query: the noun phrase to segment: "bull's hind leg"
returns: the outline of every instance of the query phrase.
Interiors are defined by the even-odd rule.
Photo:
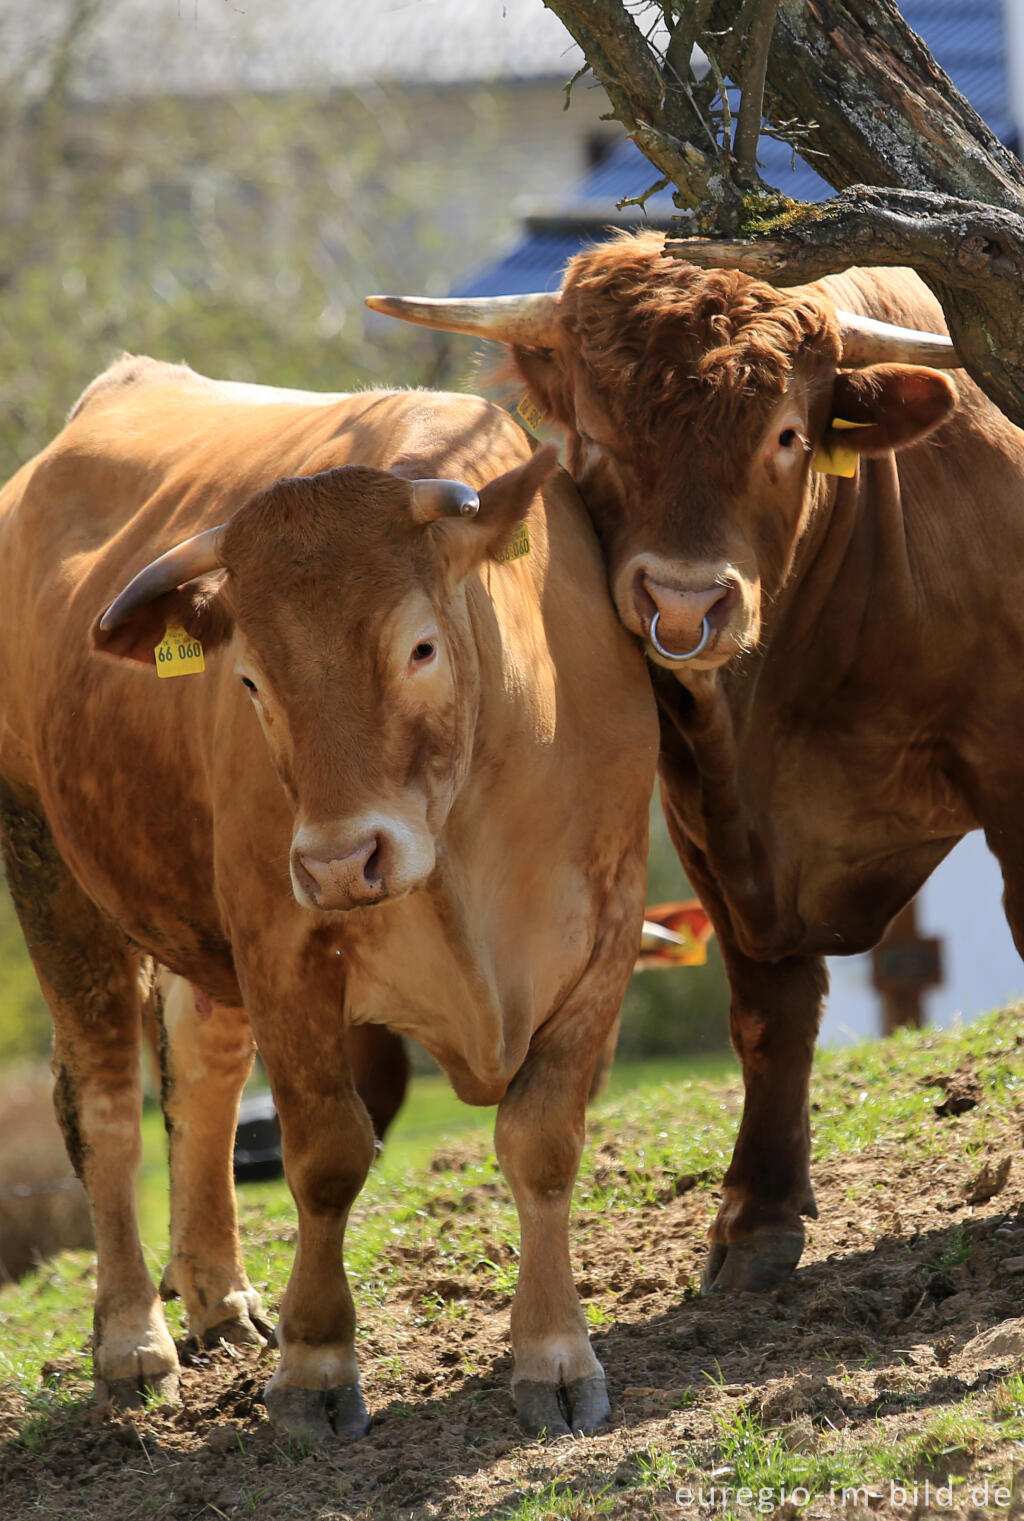
[[[515,1198],[521,1229],[520,1270],[511,1316],[514,1363],[512,1390],[520,1421],[527,1433],[553,1436],[595,1431],[610,1413],[603,1370],[593,1350],[572,1274],[569,1240],[571,1198],[585,1136],[585,1111],[593,1080],[632,966],[632,943],[622,970],[598,963],[589,970],[557,1016],[536,1035],[525,1062],[499,1106],[495,1134],[496,1155]]]
[[[267,1331],[259,1296],[247,1279],[239,1242],[233,1172],[233,1145],[241,1091],[252,1067],[254,1043],[245,1008],[215,1004],[181,977],[164,978],[161,1012],[161,1095],[169,1141],[171,1257],[160,1288],[165,1298],[180,1294],[187,1309],[191,1336],[209,1345],[222,1338],[236,1344],[263,1345]]]
[[[54,1025],[55,1104],[72,1165],[87,1190],[97,1245],[97,1285],[94,1322],[94,1364],[98,1396],[124,1403],[136,1403],[146,1388],[166,1399],[177,1395],[178,1361],[155,1286],[145,1266],[137,1226],[134,1187],[141,1151],[140,1128],[141,1101],[139,957],[78,887],[60,857],[42,813],[5,791],[0,799],[0,834],[8,885]]]
[[[366,1024],[352,1026],[348,1031],[346,1041],[348,1056],[357,1090],[368,1111],[377,1141],[382,1141],[402,1104],[408,1087],[410,1066],[408,1053],[402,1037],[383,1026]]]
[[[745,1094],[740,1130],[722,1189],[723,1199],[710,1233],[711,1246],[703,1280],[704,1290],[735,1291],[766,1289],[782,1281],[795,1268],[804,1247],[803,1215],[817,1216],[810,1176],[809,1082],[814,1048],[827,981],[823,962],[816,958],[791,958],[775,963],[754,963],[722,942],[732,993],[729,1031],[742,1066]]]

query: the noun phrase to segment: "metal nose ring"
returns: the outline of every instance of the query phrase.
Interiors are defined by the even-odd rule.
[[[711,629],[707,615],[703,617],[700,640],[689,652],[678,653],[667,648],[658,640],[657,631],[660,615],[660,608],[652,617],[648,634],[649,641],[657,653],[667,660],[681,663],[689,660],[701,653],[706,646],[711,636]]]

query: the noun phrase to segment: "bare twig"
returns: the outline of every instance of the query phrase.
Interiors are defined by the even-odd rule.
[[[693,0],[692,4],[672,23],[666,15],[666,24],[670,26],[671,33],[666,53],[666,74],[670,84],[673,80],[688,84],[692,78],[692,55],[703,34],[711,8],[712,0]]]
[[[743,73],[741,102],[739,107],[733,152],[741,177],[752,182],[757,179],[757,148],[763,116],[764,91],[770,47],[779,0],[761,0],[752,19],[747,35],[748,43]]]
[[[622,210],[628,207],[638,207],[645,210],[647,202],[651,197],[668,186],[671,182],[668,177],[663,177],[652,185],[640,195],[635,197],[627,196],[616,202],[616,209]]]

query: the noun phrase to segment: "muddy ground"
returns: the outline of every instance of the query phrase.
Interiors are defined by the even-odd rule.
[[[677,1504],[676,1482],[642,1481],[642,1458],[651,1451],[685,1455],[697,1481],[713,1485],[722,1427],[744,1411],[783,1431],[794,1451],[837,1439],[898,1445],[938,1414],[989,1395],[1024,1354],[1024,1167],[1018,1162],[1022,1118],[1014,1111],[987,1125],[984,1152],[969,1153],[976,1110],[933,1116],[937,1148],[927,1160],[908,1162],[906,1148],[890,1140],[815,1168],[821,1219],[810,1224],[808,1249],[795,1279],[777,1291],[731,1299],[694,1296],[714,1194],[684,1180],[645,1210],[612,1212],[576,1246],[577,1277],[584,1300],[613,1294],[611,1323],[594,1329],[595,1346],[609,1376],[614,1418],[596,1438],[530,1444],[517,1433],[509,1393],[508,1296],[439,1277],[428,1251],[403,1262],[403,1295],[389,1318],[363,1314],[360,1347],[373,1431],[358,1445],[304,1454],[269,1430],[259,1395],[275,1354],[184,1351],[183,1405],[126,1416],[74,1405],[26,1428],[31,1408],[23,1395],[0,1391],[0,1515],[3,1521],[230,1518],[450,1517],[454,1521],[517,1515],[683,1516],[700,1514],[696,1504]],[[971,1453],[951,1452],[944,1467],[980,1483],[1008,1470],[1008,1448],[979,1442]],[[860,1513],[905,1518],[923,1513],[885,1481],[860,1498]],[[86,1396],[85,1359],[70,1358],[49,1371],[51,1386]],[[988,1505],[938,1508],[937,1514],[1020,1514],[993,1490]],[[459,1317],[422,1320],[424,1298],[463,1301]],[[601,1143],[597,1165],[615,1169],[617,1142],[611,1133]],[[834,1514],[836,1503],[814,1495],[808,1514]],[[571,1502],[569,1493],[589,1492],[600,1500]]]

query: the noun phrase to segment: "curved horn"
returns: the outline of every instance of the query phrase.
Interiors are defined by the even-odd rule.
[[[106,633],[119,626],[137,609],[169,591],[219,566],[218,552],[225,525],[218,525],[181,542],[142,569],[117,596],[100,619],[100,629]]]
[[[479,508],[479,499],[476,491],[466,484],[445,479],[410,480],[413,500],[412,512],[415,522],[423,524],[451,517],[469,517],[475,515]]]
[[[444,331],[465,333],[496,341],[530,347],[549,347],[553,345],[556,331],[555,317],[559,298],[558,293],[536,293],[512,296],[487,297],[469,301],[412,297],[368,296],[364,302],[370,309],[411,323]]]
[[[879,320],[837,309],[843,347],[840,363],[846,367],[857,368],[879,363],[900,363],[919,364],[935,368],[963,368],[963,360],[959,357],[951,340],[945,336],[889,324]]]

